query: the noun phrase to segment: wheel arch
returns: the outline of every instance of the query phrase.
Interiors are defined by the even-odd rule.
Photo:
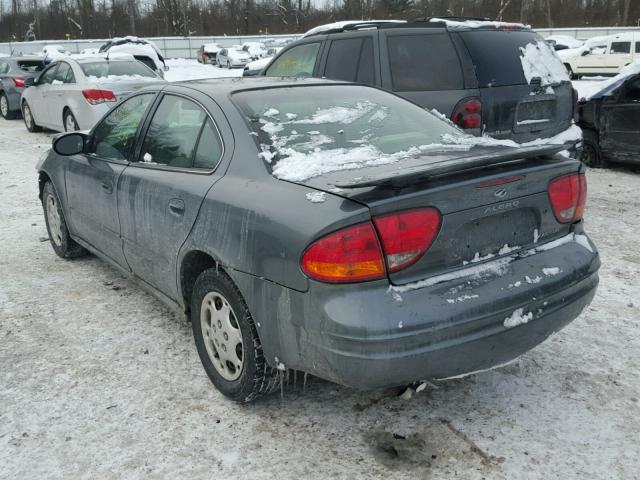
[[[49,181],[52,181],[51,178],[47,172],[43,170],[39,170],[38,175],[39,198],[42,202],[43,197],[43,193],[45,184]]]
[[[178,288],[180,295],[184,302],[185,310],[189,311],[190,307],[191,298],[196,280],[201,273],[206,270],[212,268],[220,268],[220,262],[215,259],[211,254],[199,249],[193,249],[184,254],[180,262],[179,269]]]

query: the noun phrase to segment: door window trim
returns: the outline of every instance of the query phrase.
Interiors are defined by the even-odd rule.
[[[132,157],[137,159],[128,163],[130,167],[186,173],[202,175],[211,175],[217,170],[223,159],[226,152],[226,147],[224,139],[216,121],[206,107],[200,102],[192,97],[181,93],[171,92],[162,92],[152,106],[146,117],[145,122],[141,122],[143,129],[137,139]],[[143,156],[142,147],[151,122],[162,101],[167,96],[179,96],[195,103],[202,109],[215,128],[221,143],[221,152],[219,158],[212,169],[188,168],[157,164],[149,164],[139,160]],[[206,124],[206,118],[199,131],[193,155],[196,153],[202,133]]]
[[[108,112],[108,115],[121,105],[137,96],[152,94],[157,98],[152,99],[152,100],[145,111],[139,124],[135,134],[136,139],[134,143],[134,147],[128,152],[127,159],[124,160],[112,159],[99,156],[94,153],[84,153],[85,156],[89,158],[115,164],[124,165],[131,165],[132,152],[134,154],[139,138],[139,133],[140,135],[142,125],[146,122],[150,110],[157,101],[159,91],[144,91],[129,96],[124,99]],[[89,142],[93,143],[95,131],[106,115],[105,115],[94,125],[89,134]]]

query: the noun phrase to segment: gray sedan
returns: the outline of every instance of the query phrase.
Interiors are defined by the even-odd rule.
[[[0,115],[6,119],[14,119],[20,114],[20,100],[27,79],[37,77],[39,73],[45,66],[43,58],[30,56],[28,57],[4,57],[0,58]]]
[[[152,84],[164,84],[164,80],[156,73],[127,54],[115,54],[109,58],[99,56],[74,59],[66,58],[52,63],[36,79],[30,78],[25,82],[28,88],[22,94],[21,104],[25,125],[29,131],[34,132],[43,127],[58,131],[69,131],[90,129],[115,104],[133,92]]]
[[[52,247],[61,258],[73,258],[90,251],[128,275],[171,307],[189,314],[199,356],[210,379],[224,395],[245,403],[279,386],[287,370],[299,370],[357,388],[376,388],[465,374],[503,364],[524,353],[572,321],[593,298],[598,282],[599,255],[584,231],[582,219],[586,197],[586,183],[582,163],[559,155],[563,144],[516,148],[483,144],[425,110],[393,94],[370,87],[312,79],[301,80],[259,78],[187,82],[135,93],[112,110],[88,134],[77,132],[57,137],[50,155],[38,165],[40,194]]]

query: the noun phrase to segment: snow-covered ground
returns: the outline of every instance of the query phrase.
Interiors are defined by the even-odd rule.
[[[622,169],[588,171],[590,195],[586,214],[587,228],[602,253],[601,285],[593,304],[570,326],[511,365],[493,371],[428,387],[408,400],[392,390],[359,392],[312,378],[303,393],[300,379],[286,390],[283,400],[277,395],[244,407],[228,401],[213,388],[199,363],[188,324],[94,256],[65,261],[53,255],[37,195],[36,161],[50,145],[50,134],[28,134],[21,121],[0,121],[0,222],[2,237],[0,252],[0,479],[98,479],[179,478],[202,479],[246,478],[459,479],[635,479],[640,469],[638,442],[640,426],[640,258],[636,244],[640,218],[639,174]]]
[[[218,67],[217,65],[201,64],[192,59],[167,59],[166,63],[169,68],[165,73],[165,79],[170,82],[208,78],[241,77],[243,72],[242,68],[227,69]]]

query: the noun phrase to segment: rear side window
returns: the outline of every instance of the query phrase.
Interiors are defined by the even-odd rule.
[[[293,76],[312,76],[320,45],[320,43],[307,43],[292,48],[288,50],[275,60],[266,72],[266,76],[282,76],[286,77]]]
[[[640,53],[640,42],[636,42],[635,45],[635,53]]]
[[[43,70],[45,66],[42,61],[25,60],[17,61],[19,69],[26,72],[38,72]]]
[[[211,120],[208,118],[203,128],[196,151],[193,163],[193,168],[212,170],[215,167],[222,156],[223,150],[222,142],[218,132]]]
[[[67,83],[67,79],[71,71],[70,65],[65,62],[61,62],[56,72],[54,79],[52,83],[56,85]]]
[[[406,91],[456,90],[464,88],[462,73],[458,56],[448,34],[435,34],[431,35],[418,35],[392,36],[388,38],[387,45],[392,78],[393,90],[401,92]]]
[[[501,86],[527,84],[521,60],[522,50],[529,44],[536,44],[542,40],[538,34],[528,31],[506,31],[502,30],[496,31],[479,30],[470,32],[461,32],[460,36],[463,40],[471,57],[480,87]],[[560,60],[556,56],[555,60],[560,64]]]
[[[324,76],[331,79],[350,81],[372,84],[374,80],[373,45],[372,38],[355,38],[332,41],[329,51],[326,64]]]
[[[610,50],[610,54],[629,54],[631,51],[631,42],[612,42]]]
[[[7,63],[1,62],[0,63],[0,74],[2,74],[7,73],[9,69],[9,65]]]

